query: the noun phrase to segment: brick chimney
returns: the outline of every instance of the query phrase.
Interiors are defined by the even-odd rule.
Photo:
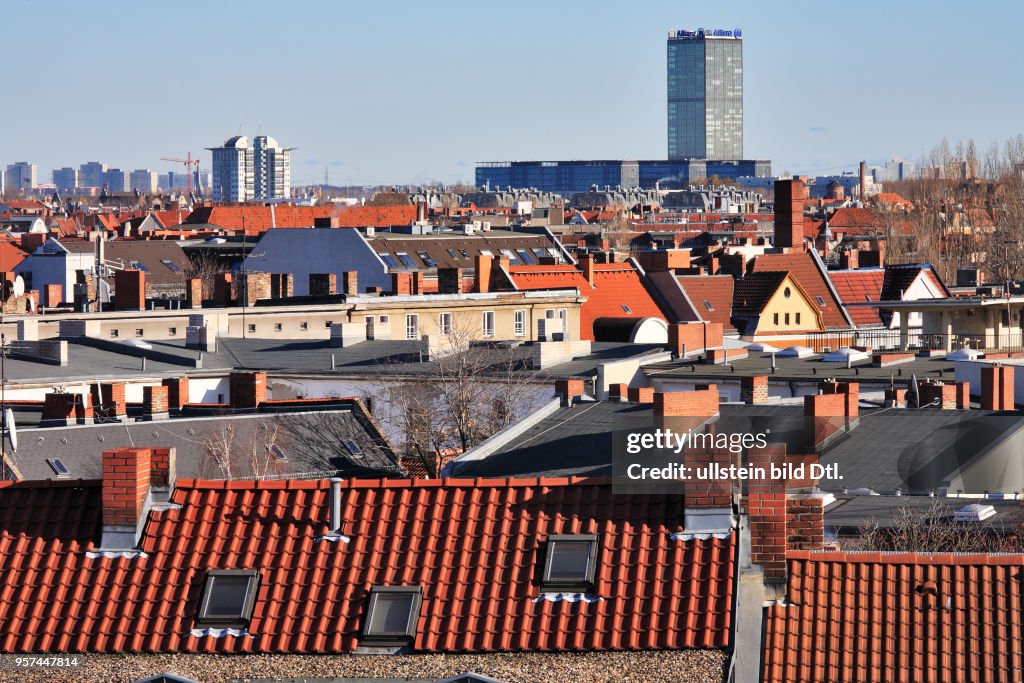
[[[342,273],[343,293],[347,296],[358,296],[359,292],[358,285],[358,271],[346,271]]]
[[[584,254],[579,257],[578,262],[579,268],[590,286],[593,286],[594,282],[594,256],[591,254]]]
[[[629,402],[634,403],[653,404],[655,391],[653,387],[628,387],[627,392],[627,397]]]
[[[186,308],[197,309],[202,308],[203,291],[202,278],[191,278],[187,280],[186,297]]]
[[[653,398],[654,411],[655,417],[692,417],[709,418],[719,413],[719,393],[716,385],[699,385],[694,391],[655,392]]]
[[[700,532],[723,531],[734,527],[733,504],[733,491],[735,482],[729,479],[718,479],[708,474],[715,465],[723,470],[736,463],[738,456],[732,453],[726,448],[685,448],[683,452],[683,461],[693,474],[700,471],[705,472],[704,476],[691,478],[683,481],[684,503],[684,529],[688,532]]]
[[[102,452],[102,533],[101,548],[107,550],[128,550],[134,548],[141,532],[152,498],[150,487],[152,474],[151,450],[147,448],[122,448]]]
[[[45,395],[43,410],[39,425],[43,427],[61,427],[75,424],[77,420],[76,414],[77,394],[51,392]]]
[[[493,256],[483,254],[479,254],[474,257],[475,267],[475,279],[474,288],[477,293],[486,293],[490,291],[490,283],[493,260]]]
[[[218,273],[216,276],[214,290],[214,302],[216,306],[227,307],[232,305],[233,301],[233,278],[231,273]]]
[[[413,274],[410,272],[395,272],[391,274],[391,292],[395,295],[411,295],[413,292]]]
[[[919,384],[919,393],[921,406],[929,405],[934,403],[936,407],[942,410],[953,410],[958,408],[958,388],[956,384],[929,380]]]
[[[120,311],[139,310],[146,310],[146,277],[145,272],[137,269],[127,269],[115,272],[115,297],[116,309]]]
[[[985,410],[1014,410],[1014,370],[1012,366],[1006,366],[998,365],[987,365],[981,369],[981,408]]]
[[[254,410],[267,400],[267,375],[263,372],[231,372],[229,380],[230,403],[232,408],[239,409]]]
[[[685,354],[697,353],[706,349],[720,348],[723,344],[723,336],[724,332],[722,323],[692,322],[686,323],[673,323],[668,326],[668,346],[670,351],[677,356],[681,357]]]
[[[616,401],[624,401],[628,400],[628,385],[624,383],[609,384],[608,393],[609,400]]]
[[[94,401],[96,414],[106,420],[123,421],[127,416],[127,403],[125,397],[125,384],[120,382],[100,383],[97,387],[97,394]]]
[[[556,379],[555,389],[557,394],[560,398],[563,406],[570,405],[574,400],[584,396],[585,386],[583,379],[574,378]]]
[[[153,489],[154,497],[164,501],[169,500],[169,495],[174,486],[176,479],[176,449],[172,447],[166,448],[152,448],[151,453],[151,484]]]
[[[824,497],[820,494],[797,494],[789,496],[787,500],[786,513],[787,549],[800,550],[820,550],[824,545]]]
[[[803,180],[795,178],[775,181],[774,246],[779,249],[789,250],[794,249],[802,250],[804,243],[804,230],[803,226],[804,204],[807,198],[807,187]]]
[[[763,404],[768,402],[768,377],[763,375],[756,376],[745,376],[741,378],[741,400],[747,404]]]
[[[422,271],[416,271],[413,273],[412,288],[412,294],[421,295],[426,293],[425,289],[426,273]]]
[[[750,525],[751,561],[762,568],[765,581],[769,583],[784,581],[786,576],[787,518],[786,483],[767,476],[763,478],[751,478],[748,483],[748,495],[746,505]],[[786,445],[770,444],[765,447],[748,449],[748,466],[763,468],[769,475],[772,466],[785,464]]]
[[[168,409],[171,415],[180,415],[185,405],[189,403],[189,380],[187,376],[168,378],[162,379],[162,385],[167,388],[168,393],[167,400]]]
[[[167,419],[169,415],[168,398],[168,386],[143,386],[143,409],[142,420],[149,421]]]
[[[819,384],[819,394],[804,396],[805,408],[805,416],[810,419],[814,448],[820,448],[838,432],[854,428],[859,418],[859,385],[855,383],[843,383],[832,380],[827,380]]]
[[[842,269],[852,270],[858,268],[858,259],[859,251],[855,250],[847,250],[842,252],[840,259],[840,264]]]

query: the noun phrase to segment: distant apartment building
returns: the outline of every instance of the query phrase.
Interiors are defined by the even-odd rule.
[[[129,173],[118,168],[113,168],[106,171],[103,177],[103,184],[108,192],[112,193],[119,192],[125,192],[129,191]]]
[[[38,186],[37,177],[38,169],[36,165],[26,162],[17,162],[7,166],[6,173],[6,184],[5,191],[10,192],[14,192],[34,189]]]
[[[290,197],[290,153],[293,148],[283,148],[273,137],[265,136],[257,136],[254,140],[254,198],[259,199],[281,199]]]
[[[251,200],[254,196],[254,152],[246,136],[234,136],[226,141],[221,147],[209,148],[212,153],[212,197],[214,201],[241,202]]]
[[[90,187],[99,188],[103,187],[105,180],[104,176],[107,171],[107,164],[98,162],[88,162],[79,166],[78,177],[79,187],[85,188]]]
[[[129,178],[129,187],[131,191],[138,191],[144,193],[155,193],[158,187],[157,180],[157,174],[147,169],[138,169],[130,173]]]
[[[53,183],[58,191],[63,192],[72,192],[78,188],[78,170],[72,167],[64,167],[59,169],[55,169],[52,174]]]
[[[893,159],[886,163],[885,168],[885,180],[895,181],[898,180],[905,180],[914,177],[915,167],[913,163],[900,159]]]
[[[282,199],[290,196],[291,148],[284,148],[271,136],[256,136],[251,147],[247,136],[235,136],[226,141],[222,147],[210,148],[212,155],[212,196],[215,201],[245,201],[253,199]]]
[[[667,89],[668,159],[741,159],[743,155],[743,57],[741,33],[739,29],[729,30],[698,29],[669,31],[667,45]]]

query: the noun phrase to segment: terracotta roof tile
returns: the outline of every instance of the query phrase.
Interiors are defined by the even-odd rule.
[[[840,303],[824,273],[820,263],[811,252],[798,252],[786,254],[766,254],[755,257],[752,268],[752,272],[773,271],[789,271],[800,286],[820,308],[824,325],[828,328],[849,328],[850,324],[841,309]],[[818,300],[818,296],[824,303],[823,307]]]
[[[883,228],[881,220],[870,210],[865,208],[852,207],[838,208],[828,219],[829,225],[832,230],[852,228]]]
[[[0,652],[258,652],[313,653],[351,652],[358,646],[370,588],[375,585],[421,585],[424,599],[413,647],[421,652],[453,652],[722,648],[729,644],[735,563],[734,539],[672,540],[671,534],[680,530],[684,512],[682,496],[613,496],[610,479],[346,480],[341,487],[342,532],[350,542],[317,542],[328,531],[329,481],[215,482],[180,480],[171,500],[178,508],[151,512],[139,543],[146,556],[92,558],[101,522],[101,488],[97,482],[0,483],[0,643]],[[557,533],[594,533],[599,545],[594,602],[542,601],[535,577],[543,540]],[[248,636],[191,635],[207,570],[253,567],[261,576]]]
[[[701,318],[707,322],[721,323],[727,331],[732,329],[732,313],[734,282],[733,276],[728,275],[717,275],[713,276],[678,276],[677,279]],[[710,303],[713,310],[709,310],[705,302]]]
[[[862,306],[848,306],[847,304],[881,300],[882,285],[885,271],[879,268],[829,271],[829,276],[833,283],[846,310],[858,327],[877,327],[883,323],[878,308]]]
[[[25,251],[8,241],[0,241],[0,272],[12,273],[17,266],[22,262],[27,255]]]
[[[800,681],[994,681],[1019,679],[1024,653],[1024,619],[1021,614],[1023,556],[893,553],[824,553],[790,552],[787,603],[771,605],[766,611],[763,669],[765,683]]]

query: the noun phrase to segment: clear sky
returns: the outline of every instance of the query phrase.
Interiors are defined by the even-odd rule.
[[[577,0],[520,0],[460,2],[216,2],[81,2],[2,0],[3,62],[0,94],[0,164],[26,159],[40,165],[40,180],[48,182],[52,168],[98,160],[123,169],[177,170],[158,157],[200,153],[204,168],[209,166],[209,148],[236,134],[270,134],[293,152],[293,184],[321,182],[327,167],[332,184],[471,180],[475,160],[605,158],[665,158],[665,39],[668,28],[741,28],[745,39],[745,157],[773,160],[775,172],[836,173],[863,158],[875,163],[897,156],[913,160],[941,139],[975,139],[980,148],[1023,131],[1024,3],[935,1],[779,2],[605,2]]]

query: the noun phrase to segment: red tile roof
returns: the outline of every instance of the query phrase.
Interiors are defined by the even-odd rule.
[[[877,203],[883,205],[887,205],[900,207],[905,206],[911,206],[911,202],[910,202],[897,193],[893,192],[882,192],[877,195],[874,198]]]
[[[1024,653],[1024,619],[1021,614],[1023,555],[969,555],[894,553],[816,553],[790,550],[787,602],[767,607],[763,669],[765,683],[807,681],[991,681],[1019,679]]]
[[[9,241],[0,241],[0,272],[11,273],[24,259],[28,255],[25,251]]]
[[[336,216],[338,227],[363,227],[367,226],[384,227],[407,224],[416,218],[416,207],[411,205],[393,206],[368,206],[345,208],[322,206],[296,206],[288,204],[278,204],[273,206],[247,205],[218,205],[197,207],[187,218],[186,224],[207,223],[232,231],[244,231],[250,235],[258,235],[272,228],[312,227],[317,219]]]
[[[419,585],[424,593],[413,649],[424,652],[452,652],[722,648],[729,644],[734,570],[734,539],[673,540],[670,535],[681,530],[684,511],[682,496],[613,496],[610,479],[345,480],[341,486],[342,531],[350,541],[317,541],[328,531],[329,481],[213,482],[182,480],[172,497],[175,508],[151,512],[139,543],[146,556],[88,557],[85,553],[97,550],[102,491],[97,482],[0,483],[0,652],[351,652],[358,646],[370,588],[375,585]],[[593,603],[541,600],[535,573],[545,538],[557,533],[593,533],[599,538],[598,568]],[[191,634],[208,569],[257,568],[260,581],[246,635]]]
[[[698,315],[705,321],[722,324],[727,331],[732,329],[732,309],[734,285],[734,278],[729,275],[717,275],[715,276],[677,276],[678,281],[695,308]],[[708,311],[705,301],[711,304],[714,310]]]
[[[850,228],[883,228],[881,220],[870,210],[865,208],[849,207],[837,209],[829,218],[828,221],[829,225],[832,230],[840,230]]]
[[[338,227],[364,227],[368,226],[385,227],[396,225],[407,225],[412,221],[416,220],[416,205],[399,205],[397,206],[368,206],[352,207],[339,210],[334,209],[332,215],[336,216]]]
[[[877,327],[883,323],[877,308],[862,306],[848,306],[847,304],[881,300],[881,294],[885,271],[880,268],[843,270],[829,271],[829,275],[848,313],[857,327]]]
[[[557,289],[577,288],[588,299],[581,307],[580,339],[594,340],[594,321],[602,317],[639,319],[653,317],[665,320],[664,315],[649,293],[641,280],[638,272],[628,263],[594,264],[594,285],[590,286],[579,270],[574,265],[538,265],[509,267],[515,286],[522,290]],[[624,305],[629,308],[629,313],[624,309]]]
[[[777,271],[789,271],[814,304],[818,304],[817,297],[821,297],[825,304],[819,307],[822,314],[822,321],[826,328],[849,328],[850,324],[841,309],[839,300],[832,290],[820,264],[812,252],[797,252],[786,254],[767,254],[756,256],[753,262],[752,272]]]
[[[163,228],[172,228],[181,225],[189,215],[185,211],[177,210],[163,210],[161,211],[151,211],[152,214]]]

